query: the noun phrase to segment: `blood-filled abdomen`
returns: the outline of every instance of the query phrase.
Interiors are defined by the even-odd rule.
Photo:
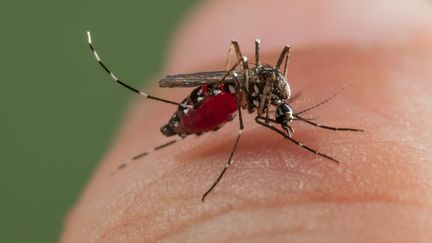
[[[232,120],[236,114],[237,110],[236,94],[229,91],[222,86],[216,94],[206,96],[207,92],[206,93],[207,88],[205,85],[194,90],[189,97],[185,100],[187,105],[194,105],[194,108],[187,109],[183,107],[179,107],[175,114],[171,118],[168,124],[167,124],[161,128],[161,132],[166,136],[180,135],[183,136],[191,134],[199,134],[218,129],[226,123]]]
[[[187,134],[197,134],[217,129],[233,119],[237,111],[237,107],[236,98],[235,94],[233,94],[226,92],[222,92],[222,93],[208,97],[204,100],[202,102],[198,108],[189,110],[188,112],[178,111],[179,122],[183,130]]]

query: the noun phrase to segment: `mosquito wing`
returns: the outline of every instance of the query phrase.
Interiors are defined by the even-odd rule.
[[[227,71],[212,71],[208,72],[202,72],[186,74],[169,75],[159,81],[159,87],[192,87],[201,85],[206,84],[215,84],[221,80],[225,75]],[[223,83],[234,83],[234,78],[230,75],[228,75]]]

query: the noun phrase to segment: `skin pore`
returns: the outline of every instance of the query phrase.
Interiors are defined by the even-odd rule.
[[[175,110],[174,106],[137,98],[113,144],[74,208],[67,216],[61,242],[210,242],[236,241],[265,242],[432,242],[432,133],[430,128],[432,112],[432,3],[425,1],[301,1],[223,1],[206,1],[191,13],[174,38],[165,73],[170,74],[222,69],[229,40],[235,36],[244,52],[252,61],[254,40],[258,37],[262,38],[261,52],[263,61],[274,65],[285,43],[292,46],[288,76],[293,93],[302,92],[301,98],[292,103],[293,110],[301,110],[322,101],[346,84],[346,89],[331,102],[307,114],[326,125],[365,129],[365,133],[335,132],[317,128],[296,121],[294,125],[296,139],[342,161],[339,165],[309,153],[254,122],[254,116],[244,113],[245,129],[234,157],[234,164],[203,204],[200,199],[202,195],[215,180],[227,159],[238,132],[238,120],[234,119],[217,132],[187,139],[135,162],[112,176],[108,175],[123,159],[168,141],[158,131]],[[190,89],[159,89],[147,88],[154,95],[181,101]]]

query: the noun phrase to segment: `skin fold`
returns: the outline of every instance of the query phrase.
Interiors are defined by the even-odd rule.
[[[211,132],[199,137],[193,136],[139,160],[111,176],[109,175],[124,159],[170,140],[160,135],[159,128],[166,122],[177,107],[139,98],[134,102],[113,144],[75,206],[66,217],[61,242],[221,242],[432,242],[432,58],[432,3],[428,1],[329,1],[207,1],[191,12],[175,36],[164,73],[171,74],[223,69],[229,40],[235,36],[243,51],[252,62],[255,37],[262,38],[261,53],[263,61],[274,65],[285,43],[292,46],[288,77],[293,93],[301,92],[301,96],[291,104],[298,111],[318,103],[342,87],[348,86],[340,95],[307,115],[326,125],[365,129],[364,133],[329,131],[293,121],[296,139],[342,162],[338,165],[304,150],[254,122],[254,114],[244,113],[245,129],[234,157],[234,162],[219,184],[203,204],[200,199],[222,170],[237,135],[238,125],[237,118],[215,133]],[[155,80],[153,87],[146,87],[153,94],[179,101],[189,93],[189,89],[157,89]]]

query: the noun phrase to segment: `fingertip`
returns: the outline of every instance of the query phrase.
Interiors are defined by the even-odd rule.
[[[370,49],[359,47],[359,40],[391,40],[397,31],[404,33],[421,19],[412,15],[416,7],[409,7],[398,16],[392,14],[387,21],[381,8],[371,13],[364,8],[376,9],[362,2],[355,4],[357,11],[348,23],[339,23],[338,15],[350,15],[355,8],[345,9],[352,1],[334,1],[335,4],[310,2],[278,1],[280,5],[272,5],[275,12],[264,19],[257,18],[268,2],[254,1],[250,2],[250,11],[245,11],[244,1],[209,1],[192,16],[175,39],[169,61],[167,72],[174,74],[207,70],[210,66],[221,70],[230,39],[235,36],[243,45],[245,55],[253,55],[253,40],[259,35],[265,42],[264,57],[274,62],[280,49],[289,41],[296,49],[291,64],[290,80],[294,89],[305,93],[305,97],[293,104],[298,109],[331,94],[346,80],[350,87],[336,101],[320,108],[319,114],[327,123],[353,126],[366,130],[368,134],[352,133],[334,133],[303,126],[296,130],[297,138],[336,158],[341,163],[336,169],[328,161],[285,141],[280,137],[258,126],[249,118],[245,123],[246,129],[234,158],[237,161],[205,203],[202,194],[213,181],[225,162],[238,124],[228,124],[220,131],[196,138],[151,155],[126,168],[115,178],[108,178],[106,171],[111,171],[121,160],[164,141],[157,128],[169,118],[175,108],[146,101],[139,102],[131,111],[133,119],[127,122],[118,140],[68,220],[64,242],[133,240],[150,241],[186,236],[190,239],[217,237],[225,239],[230,236],[255,238],[260,230],[269,228],[263,233],[271,236],[276,228],[283,234],[280,239],[293,239],[303,233],[313,243],[327,236],[330,242],[337,242],[339,235],[349,235],[346,240],[354,242],[355,236],[373,236],[381,240],[384,233],[392,240],[418,239],[419,234],[430,240],[430,220],[423,220],[421,213],[430,212],[431,158],[430,150],[424,149],[432,146],[427,133],[431,115],[429,107],[431,89],[430,58],[431,48],[426,50],[419,47],[397,48],[381,46]],[[365,28],[379,17],[384,18],[369,32]],[[174,92],[177,99],[187,96],[186,91]],[[325,16],[318,17],[319,23],[310,14],[326,12]],[[401,10],[407,2],[391,4]],[[173,92],[163,90],[157,91],[171,96]],[[402,230],[404,237],[391,235]],[[309,6],[312,13],[304,12],[305,5]],[[406,28],[401,28],[402,23],[398,18],[405,20]],[[276,29],[275,22],[285,27]],[[239,235],[248,229],[250,234]],[[345,34],[344,26],[350,26]]]

